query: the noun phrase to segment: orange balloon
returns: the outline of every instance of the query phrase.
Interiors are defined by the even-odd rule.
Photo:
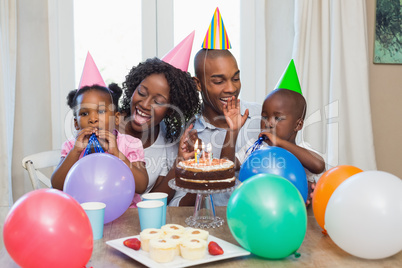
[[[328,202],[333,193],[340,184],[347,179],[353,175],[364,171],[354,166],[345,165],[341,165],[330,169],[323,174],[318,181],[314,190],[313,194],[312,203],[314,215],[318,223],[325,232],[325,213]]]

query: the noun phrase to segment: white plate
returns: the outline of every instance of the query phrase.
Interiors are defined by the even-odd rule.
[[[154,261],[149,257],[149,253],[140,249],[141,250],[136,251],[123,245],[123,242],[127,239],[132,238],[136,238],[140,239],[139,235],[135,235],[137,236],[132,236],[113,240],[107,241],[106,244],[120,251],[128,256],[145,265],[149,267],[185,267],[212,262],[220,260],[249,255],[250,253],[242,248],[213,236],[209,234],[208,242],[213,241],[217,242],[220,247],[224,250],[224,254],[215,256],[211,255],[207,252],[206,256],[202,259],[193,261],[184,259],[180,256],[176,256],[172,262],[164,263],[158,263]]]

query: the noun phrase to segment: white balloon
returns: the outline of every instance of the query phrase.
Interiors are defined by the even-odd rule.
[[[368,171],[357,173],[346,180],[334,191],[327,205],[325,216],[325,227],[333,242],[345,251],[360,258],[373,259],[379,259],[391,256],[402,250],[402,180],[395,176],[389,173],[381,171]]]

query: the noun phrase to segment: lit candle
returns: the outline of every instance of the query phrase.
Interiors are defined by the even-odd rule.
[[[203,141],[202,144],[202,158],[205,162],[205,145]]]
[[[200,151],[201,150],[197,149],[197,154],[198,156],[196,160],[197,162],[197,164],[199,164],[200,156],[199,157]]]
[[[207,144],[207,148],[208,156],[209,164],[211,164],[212,160],[212,147],[211,143],[209,143]]]
[[[199,162],[197,160],[197,153],[199,152],[198,147],[198,138],[195,143],[194,149],[195,155],[195,163]]]

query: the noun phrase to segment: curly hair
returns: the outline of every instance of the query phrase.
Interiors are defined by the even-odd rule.
[[[73,110],[74,116],[76,116],[76,112],[75,108],[77,107],[77,97],[81,95],[88,91],[96,90],[97,91],[106,93],[111,95],[112,101],[114,105],[116,112],[119,102],[119,100],[122,94],[122,90],[117,84],[113,83],[111,85],[110,83],[109,88],[108,88],[95,84],[91,86],[87,86],[83,87],[79,90],[75,89],[70,91],[67,97],[67,103],[69,107]]]
[[[187,124],[200,109],[200,100],[196,85],[190,74],[172,66],[157,58],[150,58],[134,67],[129,72],[123,85],[124,94],[121,108],[121,112],[126,114],[128,118],[131,114],[131,99],[134,92],[140,83],[148,76],[154,74],[164,74],[170,89],[170,97],[169,101],[174,109],[170,108],[170,112],[167,112],[163,120],[164,120],[166,127],[166,140],[172,142],[179,138],[184,128]]]

